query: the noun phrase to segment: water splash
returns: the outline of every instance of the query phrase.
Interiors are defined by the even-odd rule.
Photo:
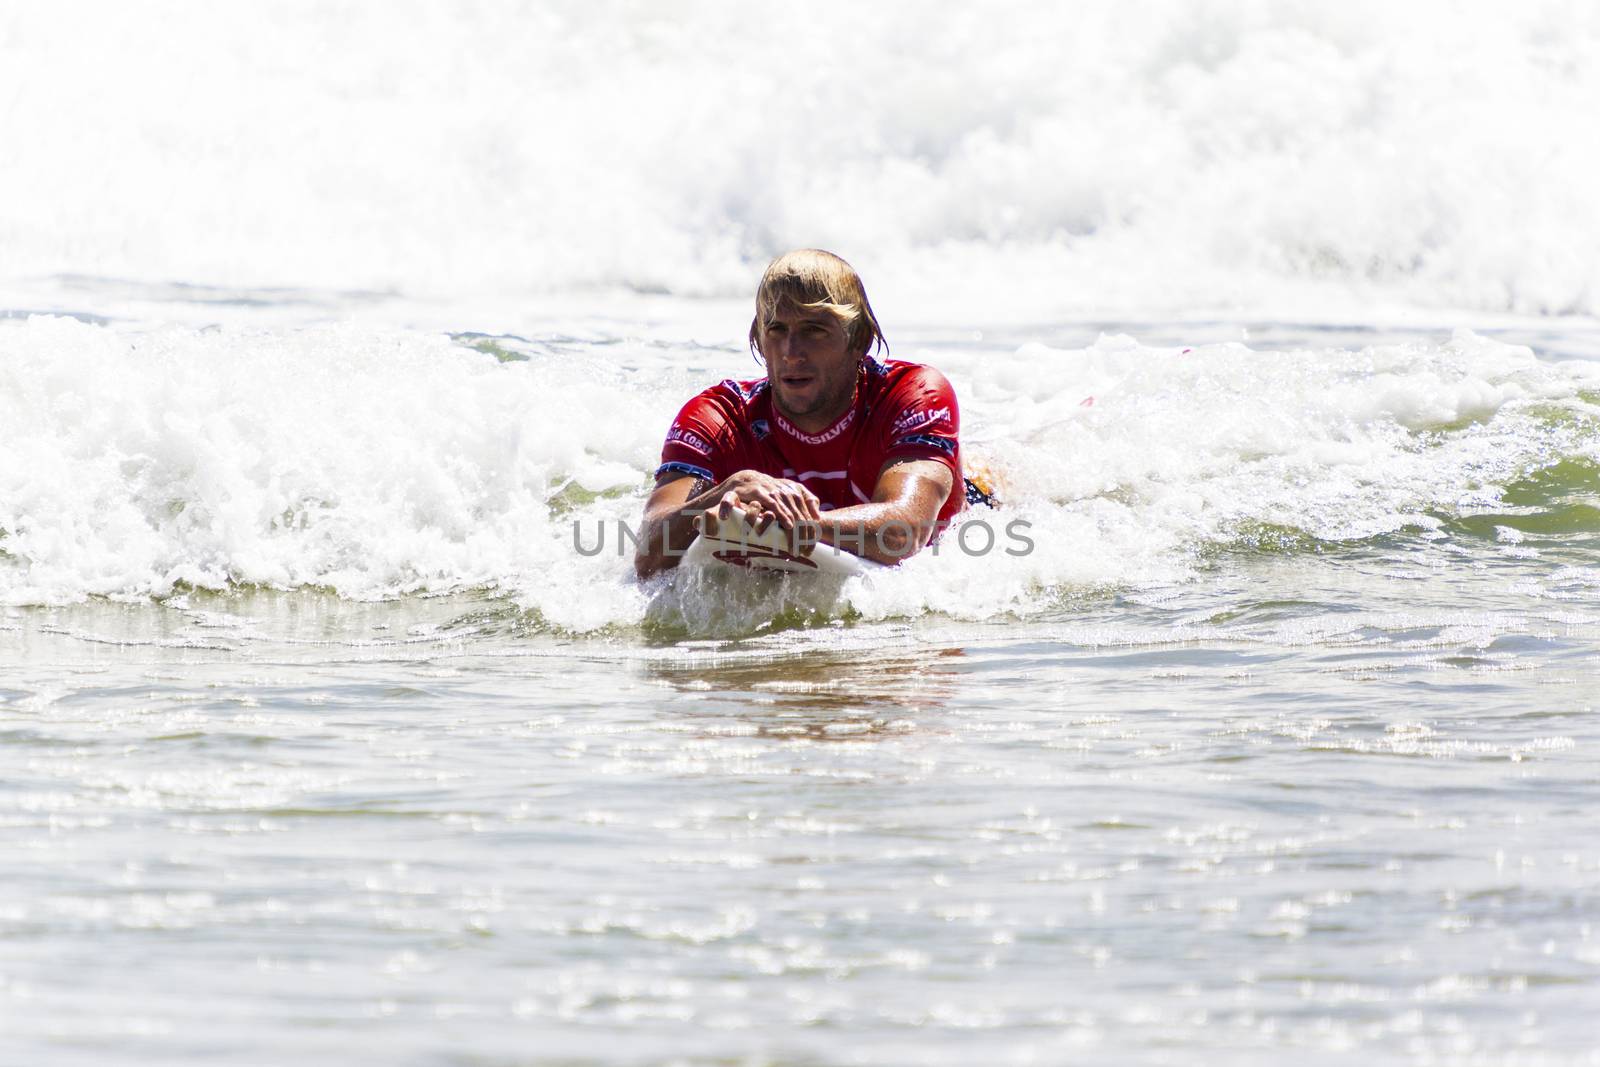
[[[1540,362],[1530,351],[1463,332],[1442,344],[1261,352],[1237,343],[1157,349],[1117,335],[1075,352],[1030,343],[1006,357],[952,348],[938,357],[962,396],[970,454],[1003,472],[1006,507],[974,510],[931,552],[822,597],[763,593],[730,623],[724,596],[688,586],[635,583],[623,527],[636,523],[664,426],[697,385],[736,370],[742,354],[625,342],[521,343],[513,360],[438,335],[343,326],[285,330],[120,328],[37,317],[0,326],[0,602],[21,606],[94,597],[163,597],[186,588],[325,587],[351,599],[490,588],[555,629],[585,632],[644,624],[718,630],[942,613],[961,618],[1040,614],[1081,590],[1157,587],[1189,579],[1217,545],[1281,553],[1411,531],[1483,538],[1477,526],[1569,531],[1592,511],[1586,489],[1600,456],[1600,366]]]

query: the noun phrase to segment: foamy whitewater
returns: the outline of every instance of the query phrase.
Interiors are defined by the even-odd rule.
[[[1590,192],[1600,152],[1600,13],[1583,0],[1507,4],[1184,2],[966,5],[870,4],[841,23],[769,4],[489,3],[468,12],[435,3],[277,4],[253,13],[167,1],[133,6],[70,0],[0,12],[0,122],[9,156],[0,173],[0,274],[22,277],[68,273],[153,281],[484,295],[595,288],[745,296],[752,264],[796,244],[849,249],[883,304],[943,307],[960,323],[1026,312],[1038,317],[1244,306],[1276,316],[1384,303],[1543,313],[1600,312],[1600,203]]]
[[[1600,17],[1587,5],[878,4],[819,16],[761,4],[60,4],[0,10],[0,848],[0,1063],[590,1065],[1370,1063],[1600,1065],[1600,848],[1600,319]],[[677,407],[711,382],[761,374],[745,343],[756,276],[774,252],[832,246],[861,268],[896,357],[937,365],[958,391],[965,456],[994,475],[998,508],[971,508],[935,547],[899,567],[830,583],[731,572],[634,579],[629,541]]]
[[[634,580],[630,540],[668,426],[682,401],[709,382],[754,373],[748,351],[733,345],[690,348],[671,341],[457,337],[341,326],[278,330],[165,327],[133,330],[39,316],[0,325],[0,408],[10,444],[0,465],[0,603],[64,604],[90,597],[165,598],[177,591],[315,587],[357,600],[486,588],[515,602],[537,625],[571,633],[640,625],[660,584]],[[941,366],[963,399],[968,457],[1000,475],[1006,507],[969,513],[985,530],[953,529],[935,551],[840,590],[838,610],[876,619],[938,613],[971,620],[1052,612],[1070,592],[1181,583],[1210,551],[1271,539],[1329,544],[1399,534],[1429,540],[1450,518],[1502,507],[1508,488],[1551,468],[1600,464],[1600,362],[1542,362],[1530,351],[1463,331],[1443,342],[1259,352],[1242,343],[1147,347],[1120,333],[1073,351],[1032,342],[1005,353],[959,342],[902,354]],[[756,594],[775,584],[751,577]]]

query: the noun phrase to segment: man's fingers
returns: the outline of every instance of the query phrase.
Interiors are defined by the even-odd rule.
[[[778,497],[782,507],[779,512],[783,528],[787,531],[793,530],[801,520],[803,513],[801,506],[792,492],[787,492]]]
[[[755,497],[755,502],[759,504],[762,510],[762,518],[766,519],[769,514],[778,521],[784,528],[788,528],[787,509],[781,493],[764,489]],[[770,524],[770,520],[761,524],[757,530],[763,530]]]
[[[808,555],[818,542],[819,526],[813,522],[805,522],[796,530],[796,551]]]
[[[802,486],[793,496],[793,503],[796,525],[820,519],[820,512],[817,499],[811,492]]]
[[[725,494],[716,507],[718,515],[725,519],[731,516],[736,508],[744,511],[746,519],[758,533],[763,532],[775,521],[786,531],[793,531],[808,521],[821,521],[821,511],[817,496],[799,482],[762,475],[753,476]]]
[[[820,519],[820,511],[818,498],[810,489],[800,482],[788,482],[793,509],[797,520],[814,519]]]

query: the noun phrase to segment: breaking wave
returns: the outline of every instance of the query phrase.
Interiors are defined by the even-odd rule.
[[[490,341],[342,325],[287,330],[124,328],[39,316],[0,324],[0,604],[53,604],[91,597],[149,598],[189,589],[320,587],[354,599],[489,588],[559,630],[636,626],[663,612],[660,584],[639,585],[614,532],[602,552],[586,556],[602,529],[636,521],[665,430],[678,404],[707,381],[743,372],[747,353],[625,338]],[[1600,364],[1542,362],[1530,352],[1462,331],[1445,343],[1264,352],[1237,343],[1154,348],[1117,335],[1072,352],[1031,343],[1006,356],[953,346],[936,357],[962,397],[967,452],[1001,472],[1005,508],[969,512],[971,521],[1030,523],[1031,552],[968,554],[953,537],[898,569],[848,586],[821,610],[875,618],[938,612],[968,619],[1046,611],[1074,590],[1147,587],[1185,580],[1217,547],[1276,550],[1413,533],[1508,540],[1593,526],[1589,490],[1600,469]],[[802,598],[770,610],[812,611]]]
[[[959,293],[957,319],[1248,307],[1315,316],[1383,303],[1547,314],[1600,312],[1600,201],[1590,193],[1600,157],[1600,14],[1581,0],[1540,0],[1526,4],[1178,2],[935,6],[899,0],[854,11],[847,23],[707,0],[662,8],[628,2],[453,6],[412,1],[203,9],[169,0],[136,6],[82,0],[0,12],[0,135],[10,154],[0,173],[0,234],[12,278],[70,274],[152,281],[506,296],[616,288],[690,295],[747,293],[753,264],[788,246],[828,245],[854,259],[900,318],[938,314]]]

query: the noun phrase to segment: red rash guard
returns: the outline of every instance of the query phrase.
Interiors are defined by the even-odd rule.
[[[959,414],[955,393],[943,375],[931,367],[900,361],[879,361],[868,355],[858,374],[853,404],[835,423],[815,434],[802,431],[774,409],[768,380],[724,381],[695,396],[682,408],[668,432],[656,476],[657,485],[684,473],[714,484],[746,468],[798,482],[815,494],[823,511],[870,502],[884,464],[893,459],[934,460],[951,469],[953,485],[936,518],[941,527],[964,507],[965,493],[958,438]]]

